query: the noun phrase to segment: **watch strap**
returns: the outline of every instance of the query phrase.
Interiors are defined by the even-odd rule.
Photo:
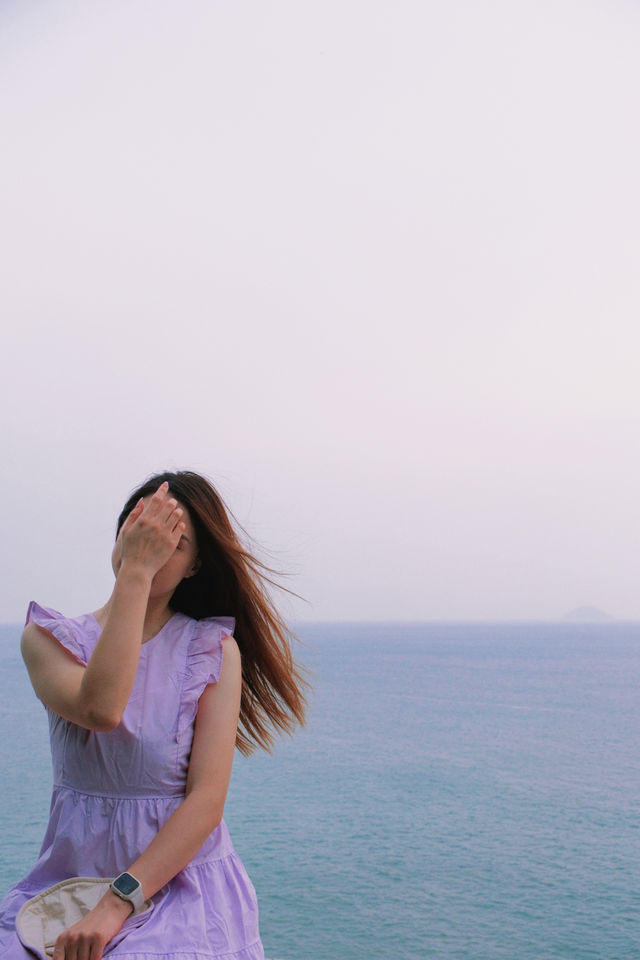
[[[113,880],[110,884],[110,888],[113,893],[121,899],[130,903],[133,907],[133,914],[141,911],[145,906],[145,901],[144,896],[140,882],[128,872],[126,871]],[[131,886],[131,881],[134,881],[136,885],[127,893],[118,888],[118,880],[126,881],[126,886]]]

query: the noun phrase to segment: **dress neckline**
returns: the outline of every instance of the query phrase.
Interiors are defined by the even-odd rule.
[[[176,618],[180,616],[179,612],[175,611],[157,632],[147,640],[142,642],[141,647],[141,652],[161,636],[166,629]],[[93,612],[89,614],[89,615],[101,632],[103,628]]]

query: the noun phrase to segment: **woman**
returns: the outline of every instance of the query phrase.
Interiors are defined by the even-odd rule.
[[[55,778],[49,824],[36,867],[5,897],[0,914],[0,956],[5,960],[33,960],[16,930],[16,915],[24,903],[42,890],[73,876],[117,878],[91,911],[56,937],[52,960],[99,960],[103,955],[130,960],[212,960],[259,960],[264,956],[258,930],[256,894],[233,848],[222,817],[235,746],[247,754],[257,745],[269,749],[274,728],[288,730],[304,719],[303,681],[292,659],[286,630],[266,590],[268,569],[242,547],[222,501],[209,482],[193,472],[156,474],[133,494],[121,512],[112,560],[116,583],[108,602],[94,613],[71,619],[31,603],[21,644],[32,685],[48,712]],[[152,909],[142,909],[152,897]]]

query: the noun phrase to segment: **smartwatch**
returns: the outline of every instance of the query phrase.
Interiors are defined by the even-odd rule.
[[[123,872],[111,882],[110,887],[111,891],[121,899],[130,902],[133,907],[133,913],[139,912],[145,906],[145,900],[140,882],[128,872]]]

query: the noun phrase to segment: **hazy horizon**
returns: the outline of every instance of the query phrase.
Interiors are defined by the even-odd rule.
[[[387,619],[373,619],[349,617],[339,618],[312,618],[297,617],[288,621],[295,634],[296,626],[302,627],[315,624],[358,624],[387,625],[395,623],[406,625],[413,624],[493,624],[541,624],[556,625],[564,623],[578,625],[596,625],[617,624],[622,625],[640,623],[640,618],[619,618],[597,608],[594,615],[572,616],[572,610],[560,616],[519,618],[515,617],[502,618],[498,617],[492,618],[429,618],[409,619],[398,617]],[[22,620],[16,621],[1,621],[0,625],[7,627],[21,627]],[[64,612],[68,615],[73,615],[68,611]]]
[[[298,620],[549,620],[587,603],[623,620],[640,619],[640,591],[637,586],[640,387],[638,252],[640,132],[634,122],[640,85],[640,8],[627,2],[457,0],[447,5],[419,1],[213,5],[208,2],[38,0],[28,5],[7,1],[0,10],[0,117],[4,134],[0,308],[4,321],[2,373],[3,584],[0,621],[19,622],[31,597],[72,615],[101,606],[111,589],[110,553],[115,519],[130,490],[152,472],[175,467],[199,470],[213,479],[237,517],[308,603],[286,600],[284,614]]]

